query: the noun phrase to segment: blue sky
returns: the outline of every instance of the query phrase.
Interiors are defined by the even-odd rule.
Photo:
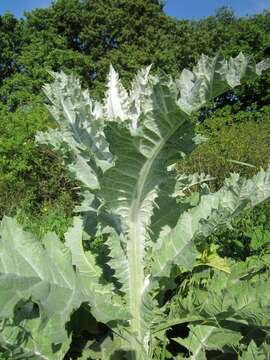
[[[261,12],[266,9],[270,9],[270,0],[167,0],[165,9],[166,13],[172,16],[179,18],[188,18],[190,19],[195,18],[199,18],[215,14],[215,10],[224,5],[233,8],[237,16],[242,16],[249,15]]]
[[[2,14],[6,11],[9,11],[14,14],[18,17],[22,17],[24,12],[38,7],[47,7],[51,2],[51,0],[0,0],[0,14]]]
[[[252,14],[260,12],[265,9],[270,9],[270,0],[167,0],[165,10],[167,14],[179,18],[199,18],[214,14],[216,9],[225,5],[233,8],[238,16],[243,16],[248,14]],[[47,7],[51,2],[51,0],[0,0],[0,15],[6,11],[10,11],[18,17],[22,16],[24,11],[39,7]]]

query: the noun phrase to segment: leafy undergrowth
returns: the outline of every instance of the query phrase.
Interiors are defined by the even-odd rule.
[[[64,237],[64,235],[68,229],[72,224],[72,211],[68,214],[66,210],[60,207],[52,207],[54,208],[44,206],[42,209],[42,213],[37,215],[33,215],[33,213],[27,213],[22,210],[18,210],[15,217],[19,223],[23,226],[25,230],[30,232],[36,235],[38,239],[42,239],[46,234],[50,232],[55,232],[62,240]]]

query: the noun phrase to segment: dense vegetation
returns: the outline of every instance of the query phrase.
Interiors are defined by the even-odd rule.
[[[42,84],[51,80],[48,70],[74,72],[91,91],[91,96],[99,99],[104,90],[104,83],[110,62],[114,65],[126,86],[139,67],[153,64],[154,71],[158,68],[174,75],[185,67],[191,68],[200,54],[214,55],[218,48],[226,56],[236,56],[241,50],[246,54],[253,54],[257,60],[267,57],[270,53],[270,14],[266,13],[252,17],[237,19],[230,10],[222,8],[213,16],[199,21],[175,20],[165,15],[159,2],[151,0],[92,1],[66,0],[58,0],[48,9],[38,9],[26,14],[25,20],[18,20],[9,13],[0,17],[0,115],[1,119],[0,146],[1,161],[0,168],[0,217],[4,214],[14,214],[17,208],[24,209],[28,216],[34,215],[42,221],[48,218],[51,210],[55,213],[55,203],[59,209],[59,215],[63,213],[70,214],[70,209],[76,202],[76,195],[72,189],[76,188],[64,174],[60,159],[41,150],[34,149],[33,137],[36,130],[44,129],[50,122],[44,106],[44,98],[41,91]],[[220,184],[229,171],[235,170],[252,174],[247,169],[232,163],[227,163],[227,158],[250,163],[258,167],[267,163],[269,151],[265,151],[267,144],[266,136],[268,125],[269,75],[265,75],[262,79],[251,82],[237,90],[234,97],[230,92],[217,101],[214,107],[202,113],[201,119],[211,114],[210,127],[218,129],[211,132],[207,124],[205,130],[211,141],[195,154],[202,160],[205,169],[209,169]],[[238,149],[231,147],[232,140],[241,130],[241,141],[237,143]],[[263,147],[256,146],[251,138],[254,129],[256,136],[256,141],[263,141]],[[220,139],[222,135],[223,148],[219,147]],[[206,150],[207,156],[201,156]],[[244,124],[249,123],[248,129]]]
[[[252,17],[237,18],[230,9],[220,8],[215,15],[199,21],[177,20],[164,15],[162,2],[155,0],[97,0],[56,0],[48,9],[38,9],[26,14],[25,19],[18,19],[7,13],[0,18],[0,215],[15,215],[24,228],[33,231],[40,240],[49,231],[55,231],[62,238],[72,221],[73,211],[81,203],[80,182],[63,166],[63,155],[45,146],[38,147],[34,139],[36,132],[55,125],[44,104],[47,100],[42,91],[43,83],[53,81],[49,71],[63,71],[68,74],[74,72],[84,86],[90,89],[91,97],[100,101],[105,90],[105,80],[111,63],[115,66],[125,86],[129,88],[133,77],[139,68],[152,64],[152,72],[161,74],[162,70],[174,77],[185,67],[190,69],[197,61],[201,53],[212,56],[219,50],[223,56],[235,56],[241,51],[248,55],[252,55],[257,62],[270,55],[270,13],[266,12]],[[193,153],[176,166],[180,173],[205,172],[213,177],[208,186],[213,192],[219,189],[232,171],[248,177],[256,174],[261,166],[265,169],[270,162],[270,105],[270,74],[266,72],[258,79],[251,79],[233,91],[229,90],[215,99],[193,116],[198,120],[196,131],[206,136],[209,140],[199,145]],[[253,210],[248,209],[244,215],[233,220],[233,230],[220,230],[207,239],[208,246],[201,250],[202,261],[206,264],[211,260],[224,270],[229,266],[226,261],[238,261],[241,267],[247,266],[247,273],[252,268],[254,260],[259,258],[256,273],[263,273],[262,283],[267,280],[270,233],[270,207],[266,203]],[[159,359],[166,359],[192,349],[184,340],[174,339],[190,332],[185,324],[174,326],[159,343]],[[74,337],[71,356],[76,357],[80,353],[82,342],[95,339],[102,339],[109,329],[92,319],[90,329],[88,324],[77,331]],[[177,287],[172,286],[170,293],[186,294],[188,287],[193,286],[196,291],[202,291],[199,285],[208,279],[208,269],[204,273],[195,271],[177,277]],[[266,338],[259,332],[253,344],[248,334],[244,335],[239,351],[246,349],[258,359],[263,356],[257,348]],[[87,244],[98,255],[109,256],[101,234]],[[216,292],[214,274],[208,288]],[[233,267],[232,278],[239,275],[239,268]],[[206,356],[217,356],[211,346]],[[177,300],[174,296],[170,306],[177,309]],[[85,310],[81,309],[73,318],[84,316]],[[205,335],[196,331],[195,338]],[[194,186],[194,202],[198,201]],[[242,335],[248,330],[243,327],[240,331]],[[190,345],[197,342],[189,337]],[[163,295],[171,298],[172,294]]]

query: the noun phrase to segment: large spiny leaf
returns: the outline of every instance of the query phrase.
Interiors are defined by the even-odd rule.
[[[130,93],[128,93],[123,86],[119,77],[114,68],[111,65],[108,77],[106,97],[104,104],[104,112],[107,117],[107,121],[115,120],[115,121],[128,123],[131,130],[136,131],[140,124],[140,117],[145,107],[145,102],[151,93],[151,87],[149,87],[150,73],[151,66],[142,69],[138,72],[133,81]]]
[[[202,55],[202,57],[192,71],[184,70],[181,75],[179,81],[176,81],[176,87],[179,89],[181,96],[178,103],[182,110],[189,114],[190,113],[197,110],[212,98],[231,88],[239,85],[241,80],[260,74],[262,70],[269,67],[269,62],[260,63],[258,66],[250,59],[241,54],[235,58],[231,58],[229,61],[223,60],[218,56],[212,59]],[[196,208],[182,214],[176,226],[162,233],[153,255],[154,259],[153,272],[154,276],[169,276],[173,263],[187,268],[191,268],[196,256],[195,246],[192,243],[201,225],[201,220],[207,219],[215,208],[221,196],[225,195],[226,200],[223,202],[229,201],[228,196],[232,196],[226,192],[221,194],[205,196],[203,202]],[[251,190],[252,184],[252,180],[246,187],[246,191]],[[261,201],[260,196],[264,198],[263,193],[258,196],[257,203]],[[241,199],[238,206],[243,205],[245,201]],[[259,179],[254,179],[258,184],[259,189]],[[269,185],[266,182],[265,189]],[[235,192],[232,188],[231,193]],[[163,212],[160,212],[161,217]],[[225,208],[227,214],[226,205]]]
[[[261,75],[262,72],[270,67],[270,63],[268,59],[257,64],[256,65],[253,59],[240,53],[236,58],[230,58],[228,61],[224,59],[219,55],[213,58],[203,55],[193,69],[193,71],[183,70],[179,79],[176,83],[181,93],[181,97],[179,100],[179,104],[182,109],[189,114],[194,111],[198,110],[199,108],[210,100],[226,91],[239,85],[245,80],[253,78],[257,75]]]
[[[128,312],[123,307],[123,303],[120,298],[113,293],[114,290],[112,284],[104,284],[104,279],[102,279],[102,270],[96,263],[96,259],[90,251],[85,251],[82,244],[83,232],[82,220],[78,217],[74,219],[73,227],[69,229],[65,236],[66,240],[66,244],[70,249],[72,257],[72,264],[76,266],[77,273],[80,274],[80,277],[84,286],[84,292],[91,306],[91,311],[98,321],[106,323],[115,320],[125,320],[129,318]]]
[[[71,170],[83,184],[91,189],[98,189],[98,181],[97,176],[98,168],[105,170],[111,165],[112,159],[112,155],[110,154],[103,130],[104,125],[103,116],[103,110],[101,104],[93,102],[90,98],[87,90],[83,91],[78,80],[72,75],[68,76],[62,73],[51,73],[54,78],[54,83],[44,86],[44,92],[50,101],[51,105],[47,105],[49,110],[59,125],[60,131],[51,129],[46,133],[39,132],[36,137],[39,143],[50,145],[64,153],[66,162]],[[72,154],[67,157],[67,151]]]
[[[190,331],[189,336],[184,339],[176,339],[179,343],[187,348],[192,354],[189,358],[191,360],[206,360],[206,350],[216,350],[223,351],[223,346],[229,346],[236,347],[242,337],[238,332],[216,327],[203,325],[190,325],[189,327]]]
[[[119,76],[111,64],[109,74],[107,80],[107,87],[108,87],[106,95],[105,106],[105,110],[107,118],[113,120],[117,120],[124,121],[128,118],[129,102],[128,94],[124,87],[119,79]]]
[[[17,224],[15,220],[8,218],[4,218],[1,224],[0,233],[0,287],[1,291],[0,304],[0,319],[12,318],[15,305],[22,299],[26,300],[30,299],[39,305],[40,314],[47,329],[47,335],[51,342],[60,343],[65,337],[65,324],[69,319],[72,312],[80,306],[81,302],[85,299],[82,292],[81,284],[72,266],[70,254],[68,250],[61,244],[59,240],[54,234],[50,234],[43,240],[43,244],[28,233],[23,231],[21,227]]]
[[[62,341],[61,345],[55,346],[48,341],[47,329],[42,329],[42,324],[40,318],[24,319],[19,322],[8,320],[0,322],[0,347],[1,359],[6,360],[12,359],[15,360],[27,359],[48,360],[62,360],[67,352],[69,348],[71,340],[67,337]]]
[[[141,126],[138,131],[134,133],[124,126],[116,123],[111,123],[106,132],[110,145],[110,149],[117,159],[114,167],[108,170],[101,181],[102,192],[99,196],[104,198],[107,207],[121,218],[126,244],[130,278],[129,288],[130,310],[136,320],[142,324],[144,315],[142,311],[142,290],[144,286],[144,264],[145,250],[148,243],[149,236],[147,231],[150,224],[160,184],[168,179],[166,164],[170,157],[181,151],[190,151],[195,145],[193,127],[176,104],[176,96],[166,81],[158,83],[156,78],[152,78],[148,90],[150,95],[144,97],[144,107],[140,117]],[[142,327],[136,323],[136,327]]]
[[[51,103],[48,107],[55,119],[58,123],[61,130],[70,134],[77,144],[77,147],[82,149],[90,153],[101,167],[106,166],[106,162],[110,162],[112,157],[108,150],[108,146],[103,131],[104,125],[102,119],[103,110],[101,104],[96,102],[92,101],[87,90],[82,90],[79,81],[73,75],[67,76],[63,72],[59,73],[52,73],[55,83],[44,85],[44,91]]]
[[[182,214],[175,228],[161,236],[153,254],[154,262],[152,270],[153,277],[160,277],[169,276],[173,264],[190,268],[196,256],[196,252],[194,242],[195,240],[199,241],[205,238],[222,226],[229,225],[233,217],[237,216],[242,210],[252,207],[263,201],[267,200],[270,196],[270,168],[266,171],[262,170],[250,180],[240,179],[238,175],[233,175],[226,182],[223,188],[216,192],[202,196],[199,205]]]
[[[227,274],[215,271],[214,276],[208,279],[208,283],[203,289],[196,286],[190,288],[188,297],[179,302],[179,311],[186,316],[189,313],[198,316],[198,319],[211,321],[218,326],[222,326],[222,322],[225,320],[244,325],[258,327],[269,331],[270,316],[269,318],[269,288],[268,284],[269,280],[269,254],[261,258],[256,257],[252,257],[241,263],[237,263],[231,266],[231,274]]]

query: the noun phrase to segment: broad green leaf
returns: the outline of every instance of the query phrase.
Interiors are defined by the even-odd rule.
[[[62,360],[69,349],[71,339],[66,336],[62,344],[55,345],[48,341],[48,335],[46,329],[42,329],[41,319],[37,318],[33,319],[24,320],[17,323],[15,323],[9,320],[2,322],[2,327],[0,321],[0,357],[7,360],[11,359],[16,360],[22,359],[49,360]]]
[[[213,321],[214,324],[220,324],[225,320],[229,320],[236,324],[240,324],[248,326],[254,326],[265,330],[269,329],[270,318],[269,313],[270,309],[268,299],[269,295],[269,254],[262,258],[254,257],[249,258],[246,262],[237,263],[231,266],[231,274],[226,274],[223,272],[215,272],[213,278],[209,279],[204,288],[196,286],[191,287],[187,298],[180,301],[178,303],[180,313],[186,316],[189,314],[196,315],[207,321]]]
[[[81,218],[77,217],[74,220],[73,225],[65,235],[66,243],[67,247],[70,249],[72,257],[72,264],[76,266],[77,273],[79,274],[83,285],[83,289],[85,294],[85,298],[89,301],[93,315],[95,316],[97,320],[106,323],[115,320],[125,320],[129,318],[128,312],[123,306],[123,301],[113,293],[113,286],[110,284],[104,284],[104,279],[102,279],[102,270],[96,263],[96,259],[90,251],[84,251],[82,242],[83,234],[83,222]]]
[[[266,171],[262,170],[250,180],[242,179],[236,174],[232,174],[230,178],[226,180],[224,187],[215,193],[202,195],[199,205],[189,210],[182,214],[175,228],[159,239],[159,241],[153,253],[154,261],[152,272],[154,277],[160,277],[169,276],[173,264],[180,266],[184,266],[187,268],[191,268],[195,260],[196,252],[194,241],[201,241],[222,226],[228,226],[233,218],[245,209],[252,207],[263,201],[267,200],[270,196],[270,168]]]
[[[251,341],[246,351],[243,352],[240,358],[242,360],[265,360],[266,358],[266,357],[262,348],[257,347],[256,343],[253,341]]]
[[[80,281],[72,266],[70,253],[54,234],[48,234],[42,243],[36,239],[30,234],[22,230],[15,220],[5,217],[2,221],[0,229],[0,287],[1,291],[0,304],[0,318],[5,319],[13,317],[13,311],[16,304],[21,300],[26,300],[30,299],[39,305],[40,315],[47,330],[48,341],[52,343],[61,343],[65,337],[65,325],[69,319],[72,312],[79,307],[84,298]]]
[[[224,346],[228,346],[235,347],[239,345],[239,342],[242,337],[242,335],[237,332],[221,328],[211,326],[201,325],[189,325],[190,332],[188,337],[184,339],[179,338],[175,339],[179,343],[187,348],[192,354],[189,359],[194,360],[205,360],[207,359],[205,351],[208,350],[216,350],[223,351]]]

